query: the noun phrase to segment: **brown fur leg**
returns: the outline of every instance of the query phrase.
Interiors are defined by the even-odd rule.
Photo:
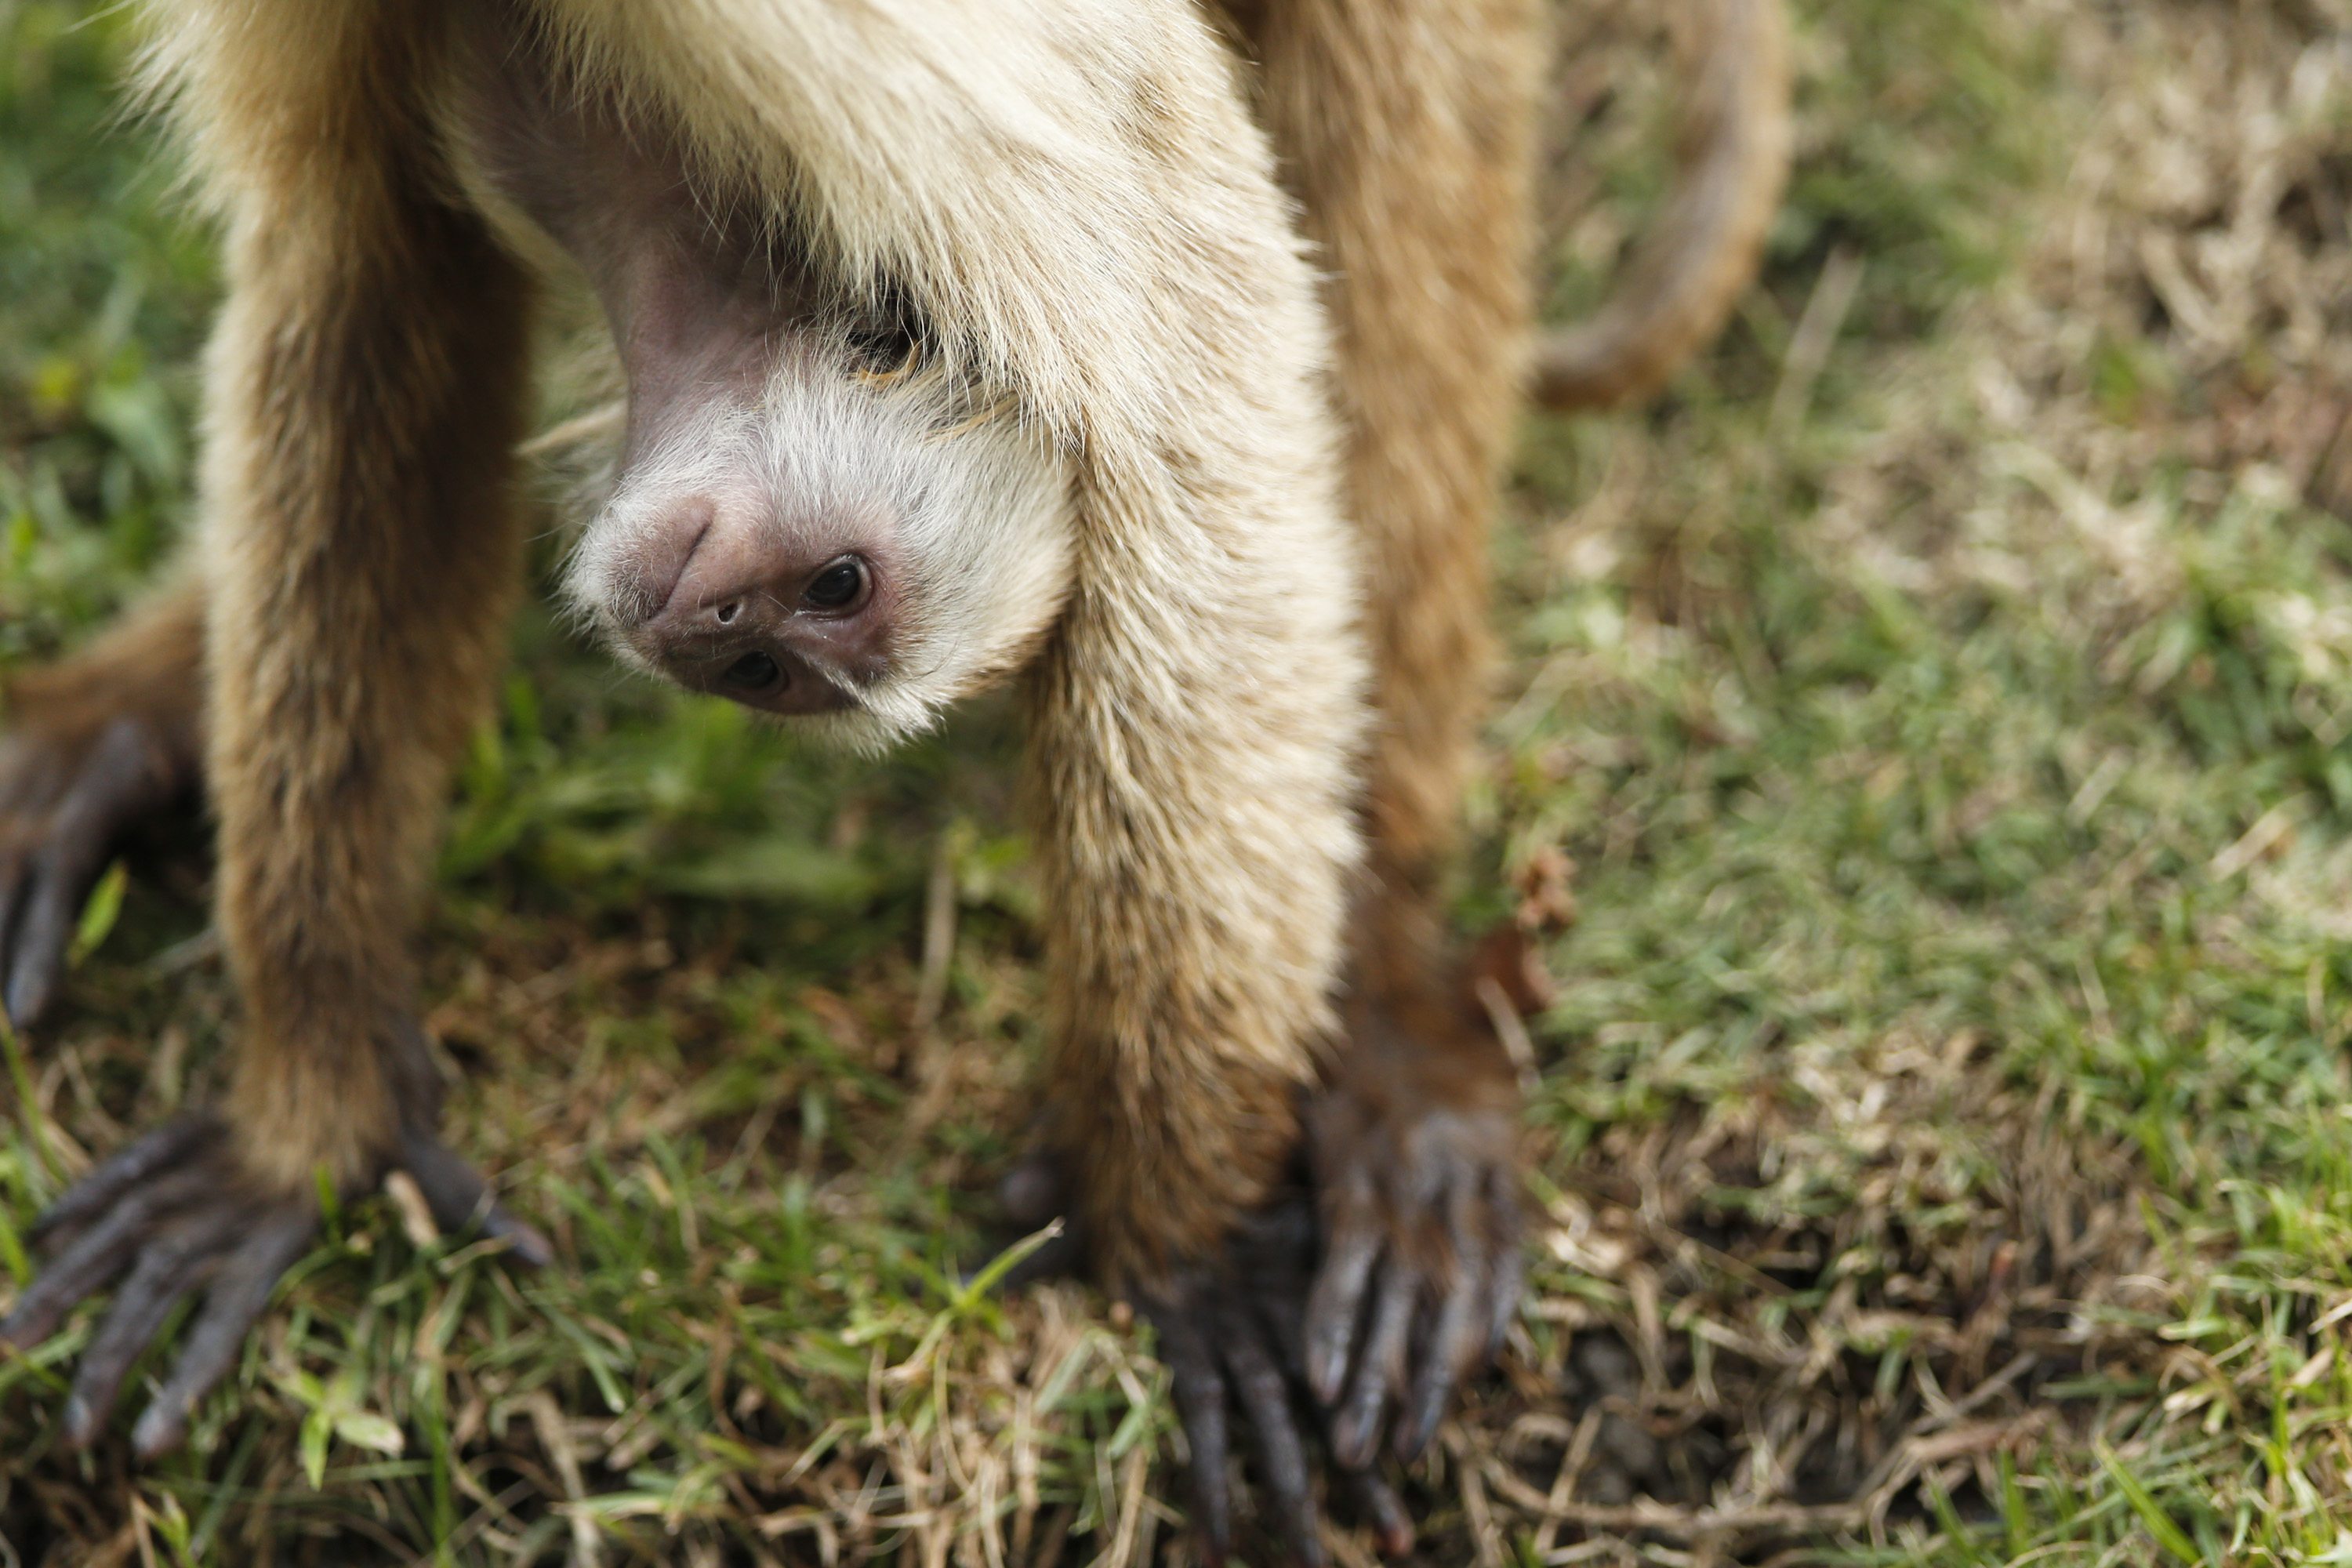
[[[301,0],[281,0],[223,16],[189,68],[189,94],[236,157],[229,255],[232,292],[213,348],[205,550],[214,587],[208,630],[215,694],[208,774],[220,826],[220,921],[247,1014],[228,1111],[259,1177],[298,1187],[320,1165],[341,1180],[361,1179],[396,1148],[404,1122],[431,1110],[402,1028],[413,1003],[409,943],[449,761],[485,707],[520,563],[509,455],[521,429],[528,303],[522,277],[475,215],[451,207],[422,146],[437,31],[399,5],[336,6],[330,20]],[[268,81],[268,102],[205,101],[216,90]]]
[[[1490,1345],[1499,1301],[1515,1301],[1516,1089],[1491,1036],[1461,1010],[1435,901],[1471,752],[1486,668],[1486,523],[1513,415],[1528,307],[1524,253],[1535,68],[1532,8],[1519,0],[1421,0],[1371,6],[1343,0],[1276,0],[1234,9],[1234,27],[1262,64],[1262,114],[1327,270],[1349,503],[1362,540],[1378,703],[1369,797],[1374,862],[1360,894],[1342,1049],[1307,1117],[1323,1223],[1323,1279],[1308,1290],[1315,1227],[1303,1198],[1282,1193],[1229,1236],[1220,1265],[1174,1297],[1143,1296],[1171,1367],[1194,1456],[1195,1512],[1213,1558],[1223,1550],[1230,1510],[1223,1468],[1234,1405],[1256,1442],[1274,1511],[1301,1561],[1319,1561],[1314,1510],[1298,1487],[1299,1426],[1266,1377],[1271,1354],[1320,1373],[1334,1455],[1387,1550],[1404,1550],[1412,1531],[1369,1464],[1384,1432],[1402,1451],[1418,1448],[1460,1371]],[[1244,1127],[1280,1124],[1262,1096],[1178,1084],[1101,1055],[1068,1064],[1070,1115],[1129,1094],[1150,1096]],[[1099,1171],[1081,1159],[1062,1178],[1084,1197],[1108,1181],[1139,1181],[1181,1199],[1181,1163],[1125,1153]],[[1109,954],[1150,945],[1150,932],[1109,923],[1072,945]],[[1182,1134],[1195,1153],[1231,1147],[1213,1136]],[[1053,1190],[1030,1169],[1015,1187]],[[1271,1342],[1244,1342],[1248,1324]]]
[[[1516,1201],[1516,1092],[1507,1058],[1465,1002],[1444,935],[1439,897],[1487,683],[1488,523],[1515,416],[1529,310],[1528,217],[1540,49],[1535,8],[1525,0],[1423,0],[1367,7],[1343,0],[1281,0],[1257,24],[1265,117],[1333,279],[1327,292],[1336,333],[1338,400],[1347,423],[1349,498],[1365,541],[1377,715],[1368,799],[1372,853],[1355,925],[1344,1048],[1308,1121],[1328,1256],[1307,1313],[1307,1374],[1334,1409],[1332,1447],[1344,1465],[1369,1464],[1384,1432],[1406,1457],[1424,1444],[1457,1374],[1486,1351],[1496,1291],[1516,1291],[1510,1252]]]
[[[1377,710],[1370,796],[1372,854],[1381,882],[1397,895],[1421,896],[1451,847],[1489,668],[1487,535],[1497,475],[1513,429],[1530,308],[1528,218],[1540,35],[1528,0],[1431,0],[1374,7],[1339,0],[1282,0],[1267,8],[1258,37],[1265,117],[1330,279],[1326,297],[1335,332],[1337,400],[1346,424],[1348,500],[1363,536]]]
[[[394,1162],[411,1169],[444,1223],[477,1215],[526,1256],[544,1257],[544,1243],[496,1211],[485,1186],[431,1137],[439,1096],[412,1009],[409,940],[448,760],[484,704],[520,552],[507,471],[521,419],[526,300],[521,276],[473,215],[449,205],[420,118],[436,63],[435,15],[404,4],[318,7],[306,0],[244,0],[173,35],[163,58],[224,178],[231,293],[213,345],[205,474],[209,780],[220,826],[220,920],[247,1012],[228,1104],[149,1135],[68,1194],[42,1232],[53,1256],[0,1328],[0,1340],[28,1347],[48,1337],[79,1301],[121,1277],[114,1302],[82,1357],[60,1424],[68,1447],[95,1440],[138,1353],[182,1299],[206,1294],[175,1368],[132,1436],[144,1455],[181,1442],[195,1401],[219,1376],[317,1223],[315,1181],[362,1184]]]

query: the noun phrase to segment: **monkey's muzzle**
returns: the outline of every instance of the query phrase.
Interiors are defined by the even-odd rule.
[[[773,531],[699,497],[680,505],[656,531],[639,571],[656,607],[625,635],[649,663],[682,686],[781,715],[836,712],[856,705],[855,687],[878,679],[887,668],[893,607],[883,572],[869,553],[835,540],[817,551],[783,547]]]

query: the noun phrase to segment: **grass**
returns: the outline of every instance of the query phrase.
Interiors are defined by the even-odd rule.
[[[1527,903],[1569,920],[1548,951],[1559,1001],[1531,1021],[1539,1226],[1532,1292],[1503,1373],[1477,1393],[1416,1482],[1429,1562],[2304,1563],[2352,1557],[2352,235],[2346,232],[2352,76],[2332,4],[2064,5],[2056,0],[1811,0],[1801,6],[1801,165],[1766,277],[1727,341],[1652,411],[1526,430],[1500,565],[1509,650],[1459,901],[1469,923]],[[1014,1143],[1038,999],[1034,898],[1006,809],[1010,724],[991,710],[876,769],[814,754],[717,707],[626,682],[534,616],[499,710],[461,769],[429,954],[433,1024],[467,1076],[455,1129],[559,1239],[561,1269],[522,1279],[368,1202],[338,1217],[183,1457],[147,1472],[51,1451],[65,1341],[0,1374],[0,1562],[1181,1562],[1165,1380],[1119,1316],[1074,1289],[1002,1300],[953,1283],[993,1249],[984,1188]],[[108,129],[121,25],[46,0],[0,1],[0,659],[45,657],[119,605],[185,517],[194,354],[213,286],[140,131]],[[227,999],[204,928],[200,858],[136,858],[119,919],[79,967],[63,1018],[11,1057],[13,1120],[0,1152],[0,1269],[22,1277],[18,1230],[79,1162],[215,1081]],[[1633,6],[1579,8],[1549,210],[1559,310],[1587,300],[1658,183],[1663,96]]]

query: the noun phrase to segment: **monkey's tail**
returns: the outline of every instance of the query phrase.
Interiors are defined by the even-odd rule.
[[[1787,183],[1791,146],[1789,26],[1783,0],[1709,0],[1713,16],[1696,80],[1681,117],[1679,184],[1602,309],[1588,321],[1549,333],[1538,342],[1530,394],[1543,406],[1561,410],[1605,406],[1647,397],[1723,327],[1738,297],[1756,277],[1769,225]]]

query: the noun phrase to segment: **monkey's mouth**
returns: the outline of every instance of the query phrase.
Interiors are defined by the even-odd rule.
[[[857,696],[812,663],[782,647],[714,646],[687,653],[673,647],[663,654],[632,642],[633,651],[656,672],[689,691],[723,698],[755,710],[788,717],[842,712],[860,706]]]
[[[727,690],[742,694],[745,698],[757,698],[778,689],[789,679],[773,658],[767,654],[756,651],[743,655],[720,675],[720,684]]]

